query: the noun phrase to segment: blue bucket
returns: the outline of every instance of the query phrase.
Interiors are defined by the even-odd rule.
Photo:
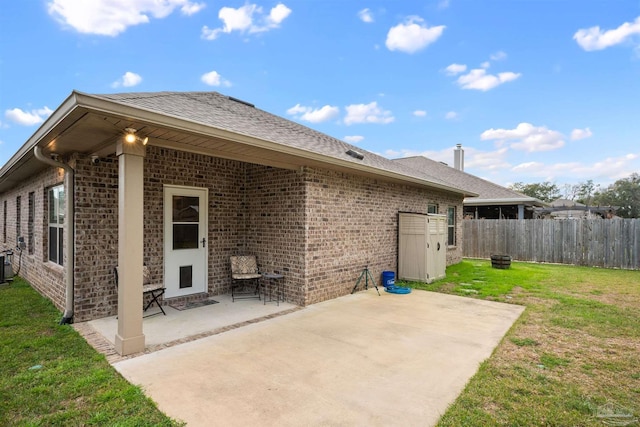
[[[394,286],[395,284],[395,273],[392,271],[383,271],[382,274],[382,283],[385,288],[389,286]]]

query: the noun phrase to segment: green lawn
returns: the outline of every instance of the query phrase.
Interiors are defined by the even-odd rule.
[[[50,302],[39,295],[24,281],[18,278],[12,284],[0,286],[0,426],[77,426],[84,425],[133,426],[169,426],[180,425],[162,414],[151,400],[147,398],[139,388],[130,384],[113,369],[102,355],[97,352],[70,326],[58,326],[61,315]]]
[[[416,288],[523,305],[527,308],[487,361],[482,364],[463,392],[440,420],[438,426],[577,426],[640,425],[640,300],[640,272],[514,262],[509,270],[492,269],[490,261],[467,260],[448,268],[446,278],[432,284],[409,283]]]
[[[635,419],[640,418],[640,272],[520,263],[513,263],[510,270],[492,269],[488,261],[466,260],[448,268],[446,278],[430,285],[410,283],[416,288],[524,305],[527,309],[439,422],[439,426],[577,426],[640,425]],[[61,314],[25,282],[18,279],[9,286],[0,286],[0,425],[48,426],[105,425],[113,426],[178,425],[161,413],[139,388],[128,384],[71,326],[57,326]]]

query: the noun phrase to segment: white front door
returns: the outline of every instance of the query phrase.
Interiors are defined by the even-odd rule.
[[[207,248],[208,190],[203,188],[164,185],[164,284],[166,288],[165,296],[169,298],[207,292],[207,278],[208,252]]]

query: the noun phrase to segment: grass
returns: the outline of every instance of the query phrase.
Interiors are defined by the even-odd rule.
[[[465,389],[440,420],[438,426],[582,426],[625,425],[640,425],[640,272],[514,262],[508,270],[492,269],[489,261],[467,260],[448,268],[446,278],[432,284],[412,283],[398,283],[416,288],[464,296],[524,305],[526,309],[490,357],[480,367]]]
[[[61,315],[50,302],[38,294],[23,279],[17,278],[8,286],[0,286],[0,426],[85,426],[98,425],[121,426],[170,426],[181,425],[161,413],[153,402],[145,396],[140,388],[130,384],[70,326],[58,326]]]
[[[467,260],[448,268],[446,278],[432,284],[398,283],[416,288],[496,301],[525,305],[525,311],[440,420],[438,426],[575,426],[640,425],[640,397],[640,272],[514,262],[509,270],[492,269],[488,261]],[[47,426],[105,425],[114,426],[169,426],[180,425],[160,412],[139,388],[128,383],[71,326],[59,326],[60,313],[25,282],[18,278],[9,286],[0,287],[0,426]]]

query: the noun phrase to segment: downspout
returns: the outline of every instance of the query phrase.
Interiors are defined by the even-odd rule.
[[[64,182],[66,201],[65,211],[66,223],[64,229],[65,244],[68,252],[67,263],[65,270],[66,295],[65,310],[63,316],[60,322],[61,325],[73,323],[74,309],[74,266],[75,255],[74,236],[75,232],[74,207],[75,194],[74,183],[74,169],[67,164],[49,158],[42,154],[42,148],[36,145],[34,148],[34,154],[36,158],[42,162],[52,166],[65,169]]]

